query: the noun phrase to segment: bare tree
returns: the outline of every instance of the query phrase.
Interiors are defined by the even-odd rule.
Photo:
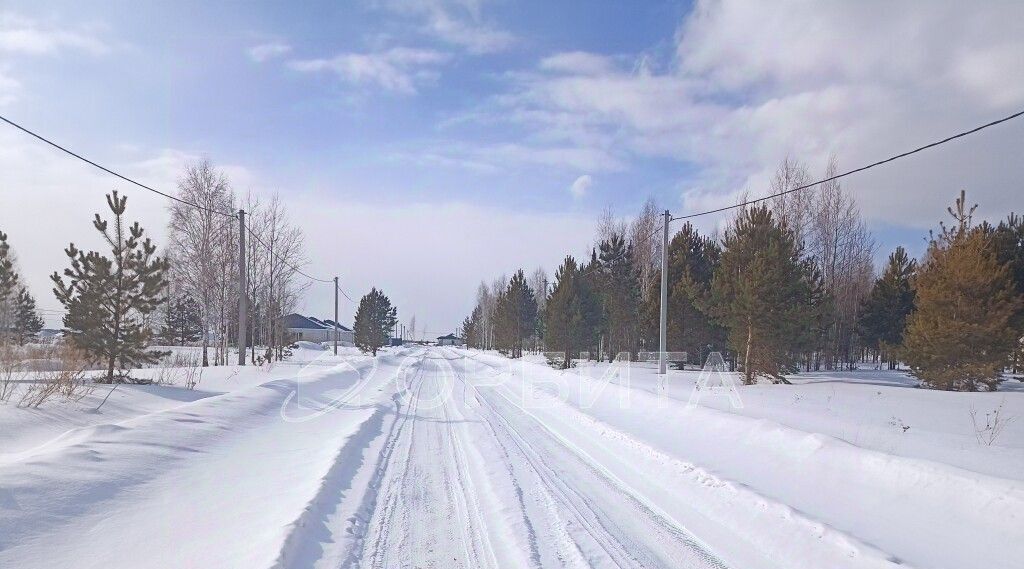
[[[803,243],[810,225],[815,200],[813,191],[797,191],[772,198],[770,206],[774,214],[782,219],[794,234],[798,243]],[[787,156],[779,166],[770,184],[770,192],[774,194],[790,190],[805,185],[811,181],[810,175],[806,166],[802,163]]]
[[[493,329],[493,322],[495,299],[491,294],[491,291],[485,282],[481,282],[478,288],[477,297],[477,304],[481,309],[481,328],[479,331],[480,343],[482,349],[490,349]]]
[[[597,233],[594,246],[598,246],[601,242],[609,240],[614,236],[626,234],[628,229],[628,223],[624,220],[616,217],[611,206],[606,206],[602,211],[598,218],[597,227]]]
[[[208,159],[188,165],[178,184],[178,195],[183,201],[198,205],[200,208],[175,201],[170,204],[170,251],[175,263],[172,269],[172,280],[199,302],[203,324],[202,341],[202,363],[204,367],[210,365],[208,352],[214,331],[220,336],[223,332],[222,327],[226,276],[224,272],[225,259],[232,254],[226,250],[230,244],[226,238],[234,219],[228,216],[234,211],[234,199],[227,177],[214,167]],[[224,212],[227,216],[214,212]]]
[[[837,179],[815,187],[772,198],[770,203],[773,213],[785,222],[804,249],[803,254],[813,262],[822,278],[825,292],[832,301],[827,334],[822,343],[823,353],[818,354],[826,367],[830,369],[842,363],[852,364],[857,340],[855,334],[858,311],[873,282],[873,258],[875,243],[853,198],[845,192]],[[770,185],[773,194],[809,184],[811,179],[808,169],[797,160],[787,157],[780,165]],[[826,179],[838,173],[837,158],[833,155],[829,160],[825,174]],[[806,363],[808,368],[814,366],[809,358]]]
[[[250,237],[246,243],[247,288],[246,293],[250,311],[248,338],[250,349],[250,358],[253,363],[257,361],[256,346],[261,345],[269,345],[268,333],[270,329],[266,320],[268,291],[269,263],[269,251],[258,241]],[[269,225],[268,216],[259,198],[250,193],[245,198],[247,229],[250,234],[262,235],[267,234]]]
[[[657,204],[653,198],[647,198],[641,210],[631,223],[629,229],[629,241],[633,248],[633,261],[640,284],[640,296],[642,301],[646,301],[652,289],[651,285],[660,265],[662,243],[660,238],[655,234],[663,222]]]
[[[287,340],[282,323],[284,315],[292,311],[301,293],[309,286],[309,282],[300,275],[297,269],[306,262],[304,254],[304,237],[301,229],[291,225],[284,206],[279,196],[275,194],[264,207],[265,223],[264,233],[260,235],[254,233],[250,236],[263,247],[267,256],[265,277],[266,285],[265,297],[263,303],[265,307],[263,315],[268,332],[268,355],[276,354],[278,360],[283,356],[283,348]]]
[[[875,243],[861,216],[859,209],[851,196],[844,192],[838,180],[832,180],[821,185],[817,192],[807,192],[814,198],[813,211],[807,243],[808,252],[817,263],[827,291],[833,299],[834,311],[826,348],[826,365],[831,367],[843,362],[851,364],[855,345],[855,326],[859,309],[873,282],[873,259]],[[837,159],[833,154],[829,160],[825,174],[826,179],[838,173]]]
[[[548,275],[543,267],[537,267],[529,278],[528,283],[531,288],[534,292],[534,296],[537,303],[538,313],[542,312],[546,303],[547,289],[549,282]]]

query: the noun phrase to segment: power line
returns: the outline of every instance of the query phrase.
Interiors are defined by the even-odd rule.
[[[688,219],[720,212],[742,207],[798,191],[806,189],[876,167],[923,151],[969,135],[1024,115],[1024,110],[1005,117],[948,137],[867,165],[808,184],[759,198],[728,206],[701,212],[671,218],[670,221]]]
[[[151,187],[119,173],[95,162],[59,144],[0,115],[0,120],[29,135],[69,155],[105,172],[148,191],[183,204],[192,207],[212,213],[225,216],[234,217],[233,213],[224,212],[208,208],[195,203],[190,202]]]
[[[268,251],[273,256],[297,273],[312,281],[324,283],[334,284],[334,279],[323,279],[310,275],[298,268],[298,266],[289,262],[283,257],[276,253],[260,238],[259,234],[250,229],[248,236],[254,239]],[[353,303],[352,299],[345,290],[338,286],[337,289],[347,299]]]
[[[719,208],[670,218],[670,222],[698,217],[742,207],[768,200],[773,198],[803,190],[873,168],[923,151],[949,142],[1014,119],[1024,115],[1024,109],[1005,117],[916,148],[864,166],[814,182],[766,196]],[[663,230],[659,227],[657,230],[643,239],[633,244],[635,246],[645,243]],[[600,268],[598,264],[579,274],[584,276]]]
[[[96,168],[143,189],[187,206],[211,213],[236,219],[236,214],[232,212],[225,212],[213,209],[185,200],[142,183],[91,160],[1,115],[0,120],[17,129],[67,154]],[[254,239],[268,251],[271,255],[275,256],[297,273],[312,281],[324,283],[334,283],[333,279],[323,279],[312,276],[285,260],[277,254],[260,238],[259,234],[250,229],[249,236]],[[351,297],[344,290],[339,287],[339,291],[352,303]]]
[[[340,285],[337,287],[339,292],[347,299],[351,302],[354,302],[352,298],[348,295],[346,291],[342,288],[341,289]]]
[[[318,278],[303,271],[296,265],[290,263],[278,253],[274,253],[270,246],[266,245],[260,237],[258,233],[250,229],[249,232],[249,236],[256,239],[256,243],[260,244],[271,255],[277,258],[289,268],[311,280],[315,280],[317,282],[329,282],[334,283],[334,279]]]

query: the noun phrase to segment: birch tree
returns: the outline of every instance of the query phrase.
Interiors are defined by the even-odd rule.
[[[202,324],[202,366],[208,366],[210,362],[209,353],[213,333],[219,327],[223,307],[225,258],[230,254],[224,250],[229,244],[224,240],[235,220],[230,216],[234,209],[234,201],[227,177],[213,166],[209,160],[204,159],[188,166],[178,182],[178,197],[186,203],[172,202],[170,206],[171,217],[169,226],[171,255],[175,262],[172,271],[172,278],[184,292],[199,302]],[[200,205],[201,209],[188,204]],[[214,212],[223,212],[226,216]]]
[[[663,223],[661,216],[656,203],[653,198],[648,198],[638,214],[631,223],[629,227],[629,241],[632,247],[632,258],[639,283],[639,293],[642,301],[647,301],[652,288],[653,281],[659,270],[661,258],[662,241],[656,233]]]

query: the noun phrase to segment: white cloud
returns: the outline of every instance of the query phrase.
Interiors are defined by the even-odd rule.
[[[286,43],[279,41],[272,41],[251,47],[248,51],[249,57],[254,61],[260,63],[282,56],[290,52],[292,48]]]
[[[569,189],[570,192],[575,199],[579,199],[585,196],[593,182],[591,175],[581,175],[573,182]]]
[[[783,156],[795,156],[820,172],[830,152],[837,153],[842,167],[868,163],[1009,113],[1024,106],[1024,44],[1017,24],[1024,19],[1024,4],[1009,1],[981,7],[960,3],[891,4],[880,2],[798,4],[789,7],[733,1],[703,2],[680,24],[673,58],[660,62],[638,55],[636,66],[600,55],[576,52],[555,54],[539,62],[538,70],[511,75],[512,91],[494,100],[482,121],[511,122],[547,144],[604,152],[630,163],[631,156],[668,158],[688,165],[686,212],[720,194],[728,202],[741,191],[764,194],[771,173]],[[1014,208],[1013,194],[1024,174],[1024,163],[1014,157],[1023,124],[1011,124],[845,181],[870,219],[898,224],[933,225],[959,187],[967,187],[982,206],[1004,211]]]
[[[543,59],[540,64],[541,69],[558,72],[583,75],[598,75],[607,74],[615,70],[615,66],[611,58],[591,53],[580,51],[558,53]]]
[[[15,79],[5,74],[4,70],[0,67],[0,106],[4,106],[13,102],[17,99],[21,91],[22,87],[21,83]]]
[[[453,140],[444,140],[428,143],[430,150],[426,152],[397,152],[392,158],[418,164],[434,164],[484,172],[497,172],[525,166],[545,166],[576,171],[582,170],[607,172],[623,170],[626,166],[620,158],[600,148],[561,144],[515,143],[487,144],[468,144]]]
[[[367,53],[344,53],[328,59],[297,60],[289,62],[289,66],[297,71],[308,72],[331,71],[350,84],[376,86],[389,91],[405,94],[414,94],[418,83],[435,79],[436,73],[435,67],[449,60],[449,55],[435,50],[394,47],[387,50]]]
[[[92,55],[101,55],[110,51],[110,46],[98,37],[95,30],[87,28],[67,29],[44,23],[9,12],[0,13],[0,52],[25,55],[50,55],[62,51],[83,51]]]
[[[415,18],[419,21],[419,28],[424,32],[444,42],[464,48],[471,53],[482,54],[502,51],[514,45],[516,39],[514,35],[484,22],[481,13],[480,1],[472,0],[384,0],[383,6],[395,13]]]

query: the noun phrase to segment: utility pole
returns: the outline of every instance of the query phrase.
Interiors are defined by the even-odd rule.
[[[339,328],[338,319],[338,302],[339,280],[336,275],[334,279],[334,340],[333,350],[335,357],[338,353]]]
[[[660,331],[659,336],[660,340],[659,359],[659,374],[663,375],[667,373],[666,351],[667,349],[667,311],[668,289],[668,246],[670,215],[669,210],[665,210],[664,215],[664,227],[662,249],[660,316]]]
[[[238,365],[245,366],[245,354],[247,343],[247,310],[248,306],[247,287],[246,251],[245,236],[246,232],[245,223],[245,213],[241,208],[238,212],[239,226],[239,272],[238,335]]]

